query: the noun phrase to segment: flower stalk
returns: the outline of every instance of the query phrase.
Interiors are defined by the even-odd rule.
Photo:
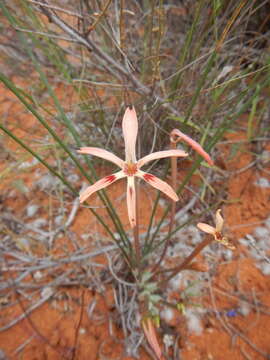
[[[201,251],[208,245],[212,242],[215,241],[221,244],[231,250],[235,250],[235,246],[229,242],[227,238],[222,235],[222,231],[224,223],[224,219],[221,215],[221,211],[219,208],[216,213],[215,227],[209,225],[204,223],[198,223],[197,226],[200,230],[212,236],[207,238],[202,241],[184,261],[179,265],[173,268],[165,270],[161,272],[173,272],[166,279],[162,281],[161,285],[165,286],[169,280],[175,276],[181,271],[186,268]]]
[[[140,267],[141,250],[140,248],[139,229],[139,221],[138,216],[139,210],[138,212],[139,197],[139,193],[137,184],[135,179],[134,185],[135,191],[135,204],[136,202],[135,209],[135,220],[136,224],[133,229],[134,245],[135,251],[135,255],[136,263],[139,270]]]
[[[177,143],[182,140],[192,147],[197,153],[205,159],[210,166],[214,164],[210,156],[204,150],[199,143],[194,140],[188,136],[184,134],[177,129],[171,130],[170,139],[170,149],[175,152]],[[169,236],[167,238],[165,242],[164,248],[159,260],[152,270],[153,272],[157,271],[162,261],[166,255],[169,244],[170,243],[171,235],[175,221],[176,203],[172,202],[171,206],[169,227],[168,232]],[[176,157],[171,157],[171,165],[172,183],[172,187],[174,191],[176,191],[177,169],[177,161]],[[194,249],[195,254],[191,260],[198,254]],[[183,264],[184,267],[188,264]],[[183,269],[182,266],[179,271]],[[172,276],[173,278],[177,273]],[[209,244],[207,243],[203,247]]]

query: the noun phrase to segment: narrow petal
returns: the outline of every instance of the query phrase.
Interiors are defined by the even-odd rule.
[[[167,150],[165,151],[161,151],[152,153],[138,160],[137,164],[138,168],[142,167],[144,165],[148,162],[158,159],[169,157],[185,157],[189,155],[185,152],[181,150]]]
[[[210,166],[213,166],[214,164],[213,160],[211,158],[208,153],[207,154],[201,146],[201,145],[191,138],[178,130],[179,129],[175,129],[171,132],[171,136],[172,138],[177,136],[188,144],[200,155],[207,161]]]
[[[221,209],[218,209],[216,212],[216,230],[217,232],[221,232],[223,227],[224,221],[221,215]]]
[[[136,161],[136,144],[138,129],[138,123],[135,108],[133,107],[128,107],[125,112],[123,119],[122,126],[125,145],[125,151],[126,159],[125,157],[126,162],[131,162],[135,163]]]
[[[204,232],[212,235],[215,236],[216,230],[215,228],[205,223],[198,223],[197,226],[200,230]]]
[[[178,196],[172,188],[172,187],[165,182],[161,180],[155,176],[151,174],[138,170],[135,175],[136,176],[143,179],[144,180],[152,186],[157,189],[163,192],[164,193],[174,201],[178,201],[179,200]]]
[[[109,161],[115,164],[121,168],[123,168],[124,164],[124,161],[112,153],[106,150],[100,148],[92,147],[81,147],[77,152],[81,154],[88,154],[96,156]]]
[[[135,182],[134,176],[128,176],[127,179],[127,201],[128,215],[131,226],[133,229],[136,225],[136,202],[135,185],[134,180]]]
[[[160,346],[157,340],[155,329],[152,323],[151,319],[147,318],[146,320],[142,322],[142,326],[146,337],[149,343],[156,355],[159,360],[163,359],[162,358],[162,354]]]
[[[117,180],[122,178],[126,176],[123,171],[119,171],[119,172],[112,174],[101,179],[92,185],[88,187],[83,191],[80,194],[80,203],[84,202],[85,200],[95,192],[100,190],[106,187],[111,184]]]

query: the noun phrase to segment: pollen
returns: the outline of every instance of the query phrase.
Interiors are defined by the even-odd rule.
[[[137,170],[137,164],[135,163],[125,163],[124,169],[124,173],[128,176],[134,176],[136,174]]]

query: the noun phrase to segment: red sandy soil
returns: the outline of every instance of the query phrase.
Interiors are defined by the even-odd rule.
[[[192,360],[265,359],[266,354],[270,354],[270,279],[257,268],[244,247],[237,243],[239,239],[249,233],[270,215],[270,189],[259,187],[253,183],[261,176],[270,179],[269,174],[262,171],[256,164],[244,171],[236,172],[254,161],[254,149],[246,143],[242,143],[236,154],[230,159],[231,144],[219,144],[217,166],[231,175],[217,186],[227,204],[222,208],[226,221],[226,229],[231,239],[237,247],[232,259],[216,265],[215,274],[204,293],[203,303],[205,307],[220,310],[237,308],[240,299],[245,299],[252,304],[251,311],[245,316],[228,317],[223,313],[217,314],[213,311],[203,317],[203,332],[199,335],[189,333],[183,315],[178,313],[170,331],[177,337],[182,360]],[[108,285],[101,291],[93,291],[79,286],[59,288],[57,294],[35,310],[27,317],[8,329],[0,332],[0,348],[9,359],[33,360],[50,359],[78,359],[83,360],[106,359],[132,359],[125,356],[122,345],[123,333],[114,324],[113,290]],[[1,212],[7,211],[19,217],[23,214],[27,205],[32,201],[40,205],[38,217],[48,217],[48,210],[59,206],[60,201],[45,191],[32,191],[34,181],[33,170],[39,169],[42,175],[47,171],[39,164],[33,166],[31,170],[19,171],[15,168],[10,168],[9,160],[33,160],[11,140],[4,136],[0,161],[0,172],[2,179],[0,186],[1,194]],[[34,144],[33,139],[40,140],[46,135],[37,122],[6,89],[0,86],[1,108],[1,116],[10,129],[19,137]],[[3,327],[25,311],[29,303],[25,298],[11,291],[0,293],[0,327]],[[87,232],[104,234],[103,230],[90,215],[87,208],[81,206],[70,229],[79,236]],[[148,216],[152,202],[152,191],[146,188],[141,193],[140,223],[142,227],[148,223]],[[74,250],[74,244],[64,236],[57,239],[49,255],[57,257]],[[40,255],[49,253],[40,243],[33,241],[27,249],[17,243],[14,236],[15,245],[23,252]],[[109,192],[117,199],[125,191],[124,181],[111,185]],[[127,226],[126,205],[124,199],[117,202],[119,215]],[[247,139],[245,131],[228,134],[225,140],[235,141]],[[95,316],[90,319],[86,311],[92,302],[96,301]],[[29,191],[24,193],[13,187],[16,181],[21,181]],[[29,276],[29,282],[46,283],[51,275],[36,280]],[[142,349],[139,359],[150,359]],[[80,245],[89,247],[88,240],[80,239]],[[43,151],[48,161],[53,156],[49,152]],[[16,276],[14,272],[5,272],[5,277]],[[99,206],[98,200],[94,197],[91,204]],[[34,295],[36,300],[40,299],[41,295],[39,291]],[[61,88],[59,94],[64,90],[65,97],[69,89]],[[101,173],[108,173],[109,169],[101,169]],[[159,332],[161,342],[163,327]],[[24,85],[21,79],[17,79],[18,83]],[[181,298],[180,290],[175,296]],[[59,127],[58,133],[62,131]]]

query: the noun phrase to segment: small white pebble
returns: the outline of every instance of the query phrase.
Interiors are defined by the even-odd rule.
[[[63,215],[59,215],[55,217],[54,220],[56,226],[60,226],[63,225],[63,219],[64,219]]]
[[[37,280],[37,281],[42,279],[43,277],[43,276],[42,272],[38,270],[39,271],[36,271],[33,275],[34,279]]]
[[[115,231],[114,236],[116,240],[120,240],[120,235],[117,231],[116,233]]]
[[[267,228],[270,229],[270,217],[266,219],[265,222],[264,222]]]
[[[179,290],[182,284],[183,276],[181,273],[179,273],[171,279],[169,281],[169,286],[174,290]]]
[[[265,227],[258,226],[260,227],[256,227],[254,231],[254,235],[258,238],[268,238],[270,234],[269,235],[269,230]]]
[[[30,167],[35,166],[39,161],[35,158],[34,157],[32,161],[26,161],[21,163],[18,167],[18,169],[26,169]]]
[[[41,298],[45,299],[46,297],[46,299],[50,298],[53,294],[54,293],[52,287],[48,287],[50,286],[43,288],[41,292]]]
[[[72,183],[76,183],[79,179],[79,176],[76,174],[70,174],[67,178],[68,181]]]
[[[86,234],[82,234],[81,237],[83,240],[88,240],[89,239],[91,235],[87,233]]]
[[[269,249],[269,244],[270,232],[267,237],[263,238],[258,241],[258,248],[261,250],[268,251]]]
[[[270,187],[270,183],[268,179],[264,177],[261,177],[255,181],[254,184],[260,187],[264,188],[268,188]]]
[[[240,240],[239,238],[239,242],[242,246],[243,245],[247,247],[249,246],[249,241],[247,239],[243,238],[241,238]]]
[[[253,259],[260,261],[262,257],[258,252],[256,249],[252,248],[251,250],[250,248],[250,253]]]
[[[270,160],[270,151],[266,150],[264,150],[261,155],[260,157],[260,161],[261,160],[263,164],[267,164]]]
[[[37,219],[30,223],[29,225],[34,227],[36,228],[40,228],[46,225],[47,223],[46,219],[40,218],[38,219]]]
[[[173,319],[174,315],[174,313],[172,309],[168,307],[167,307],[163,309],[160,314],[161,318],[167,322],[169,322]]]
[[[187,321],[188,331],[189,329],[190,333],[194,333],[197,335],[201,335],[203,331],[203,327],[201,321],[200,316],[190,309],[187,309],[185,313],[185,316]]]
[[[251,311],[251,307],[250,306],[247,302],[241,301],[239,301],[239,308],[238,310],[241,315],[245,316],[249,315],[250,311]]]
[[[86,333],[86,329],[84,328],[80,328],[79,330],[79,334],[84,335]]]
[[[262,272],[265,276],[269,276],[270,274],[270,263],[264,262],[265,263],[261,263],[260,266],[259,266]]]
[[[26,211],[27,217],[31,217],[34,216],[39,208],[39,206],[35,204],[33,204],[28,206],[27,205]]]
[[[47,175],[43,175],[41,178],[40,177],[36,183],[38,187],[42,190],[51,189],[59,182],[58,179],[57,179],[50,174],[45,174]]]
[[[223,252],[224,257],[226,261],[231,261],[233,257],[233,251],[229,249],[224,249]]]
[[[165,334],[163,337],[163,342],[165,346],[167,349],[173,346],[174,344],[174,337],[173,335]]]

